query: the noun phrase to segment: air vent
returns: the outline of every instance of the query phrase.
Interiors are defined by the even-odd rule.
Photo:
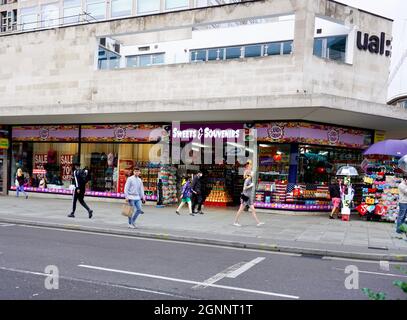
[[[149,51],[150,50],[150,46],[145,46],[143,47],[138,47],[138,50],[141,51]]]
[[[322,34],[322,29],[317,29],[317,34]]]

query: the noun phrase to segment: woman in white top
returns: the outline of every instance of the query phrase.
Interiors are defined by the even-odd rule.
[[[257,226],[261,226],[265,223],[259,221],[257,217],[256,212],[254,205],[253,198],[253,192],[254,183],[253,183],[251,174],[247,171],[245,174],[245,179],[243,189],[241,196],[241,203],[238,211],[236,214],[235,219],[234,226],[241,227],[239,223],[239,218],[244,209],[246,205],[249,206],[253,216],[257,223]]]

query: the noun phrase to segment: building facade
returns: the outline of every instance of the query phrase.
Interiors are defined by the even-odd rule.
[[[402,138],[406,136],[407,110],[398,105],[386,105],[391,49],[392,20],[328,0],[194,1],[71,1],[47,2],[29,2],[4,4],[1,8],[16,8],[17,26],[0,33],[0,57],[6,62],[0,70],[0,121],[8,141],[4,170],[7,182],[3,192],[12,191],[16,169],[21,166],[29,177],[28,188],[31,192],[68,194],[73,162],[79,161],[93,172],[88,194],[100,197],[121,197],[127,171],[136,166],[142,167],[150,199],[157,200],[159,179],[164,185],[163,196],[167,202],[176,201],[175,190],[179,175],[200,169],[207,171],[208,203],[220,205],[238,202],[244,161],[228,161],[232,155],[251,159],[256,173],[256,203],[257,207],[298,210],[330,210],[327,186],[339,166],[346,164],[360,166],[364,150],[382,133],[388,138]],[[307,197],[296,199],[295,185],[304,185]],[[47,181],[47,188],[39,188],[43,176]],[[183,150],[190,156],[186,162],[182,155]],[[160,152],[153,152],[157,144],[161,144]],[[173,145],[180,145],[180,155]]]

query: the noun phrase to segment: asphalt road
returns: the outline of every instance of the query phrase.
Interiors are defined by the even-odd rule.
[[[293,300],[341,300],[368,299],[360,290],[366,286],[374,291],[382,291],[387,293],[387,299],[406,299],[406,295],[391,283],[395,280],[407,280],[407,275],[394,267],[398,264],[391,264],[368,261],[339,260],[326,257],[314,257],[203,245],[74,231],[16,225],[0,224],[0,299],[13,299],[46,300],[70,299],[81,300],[92,299],[179,300],[219,300],[272,300],[276,299]],[[346,289],[345,281],[349,274],[345,274],[345,269],[351,265],[358,267],[358,289]],[[53,270],[46,270],[47,266],[57,266]],[[355,281],[349,281],[355,285]]]

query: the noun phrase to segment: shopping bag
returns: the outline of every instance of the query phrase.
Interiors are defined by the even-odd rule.
[[[356,209],[363,217],[367,212],[367,205],[363,204],[362,204],[358,206],[357,205]]]
[[[130,217],[132,216],[134,211],[133,207],[128,204],[123,204],[122,207],[121,213],[123,216]]]

